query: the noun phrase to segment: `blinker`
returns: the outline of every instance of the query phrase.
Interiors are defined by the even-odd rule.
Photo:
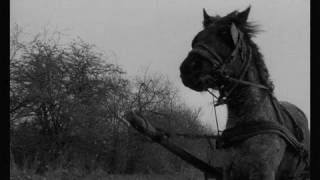
[[[239,40],[240,33],[238,29],[235,25],[236,24],[232,23],[231,26],[230,30],[231,34],[234,44],[235,45],[237,45]]]

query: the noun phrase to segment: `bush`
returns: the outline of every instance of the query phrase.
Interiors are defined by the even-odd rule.
[[[60,168],[68,170],[75,169],[88,174],[99,169],[107,173],[165,173],[179,171],[189,166],[167,151],[126,126],[117,119],[118,115],[131,109],[138,110],[157,127],[164,129],[169,132],[177,132],[199,133],[203,131],[198,122],[199,111],[192,110],[182,103],[178,96],[178,91],[170,82],[161,75],[155,75],[138,77],[131,81],[122,76],[126,73],[120,67],[108,62],[104,55],[96,50],[94,46],[80,40],[74,41],[66,45],[60,45],[57,40],[38,36],[30,42],[21,42],[13,33],[10,49],[12,55],[10,59],[10,117],[11,149],[13,161],[17,166],[13,171],[25,178],[25,173],[20,173],[17,169],[32,169],[38,174],[44,174]],[[183,139],[178,140],[185,148],[194,149],[194,144]],[[201,143],[196,150],[201,150]]]

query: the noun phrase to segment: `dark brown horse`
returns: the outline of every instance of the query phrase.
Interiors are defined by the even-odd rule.
[[[226,179],[279,180],[294,179],[306,179],[302,176],[302,172],[308,168],[309,156],[309,137],[308,122],[304,113],[293,104],[286,102],[280,102],[274,97],[273,90],[274,88],[262,56],[259,51],[257,45],[250,39],[257,33],[257,27],[247,20],[250,11],[250,7],[242,12],[235,11],[223,17],[217,16],[210,16],[204,11],[203,30],[196,35],[192,42],[192,49],[180,67],[181,77],[184,85],[196,91],[206,91],[209,89],[218,90],[220,95],[218,103],[227,105],[228,111],[228,118],[226,128],[220,140],[220,145],[228,155],[226,161],[227,162],[223,168],[223,178]]]

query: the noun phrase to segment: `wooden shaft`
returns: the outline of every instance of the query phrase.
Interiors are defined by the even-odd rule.
[[[135,113],[131,112],[126,115],[126,117],[127,121],[139,132],[147,136],[168,150],[193,166],[198,169],[208,174],[217,179],[221,179],[222,177],[222,173],[221,169],[210,166],[209,164],[203,161],[181,148],[169,141],[168,137],[160,132],[159,132],[146,120],[139,116]]]

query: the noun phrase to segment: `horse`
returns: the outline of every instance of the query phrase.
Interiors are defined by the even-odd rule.
[[[223,179],[228,180],[240,179],[261,180],[274,180],[307,179],[303,174],[309,167],[309,146],[310,136],[308,126],[308,121],[304,113],[296,106],[288,102],[278,100],[274,94],[274,86],[263,58],[258,47],[251,39],[259,32],[258,25],[248,21],[250,6],[242,11],[236,10],[224,16],[210,16],[203,8],[203,28],[193,39],[191,45],[192,49],[180,66],[180,76],[184,85],[192,90],[200,92],[213,90],[219,92],[218,100],[216,105],[225,104],[228,110],[226,128],[217,144],[227,154],[223,168]]]

